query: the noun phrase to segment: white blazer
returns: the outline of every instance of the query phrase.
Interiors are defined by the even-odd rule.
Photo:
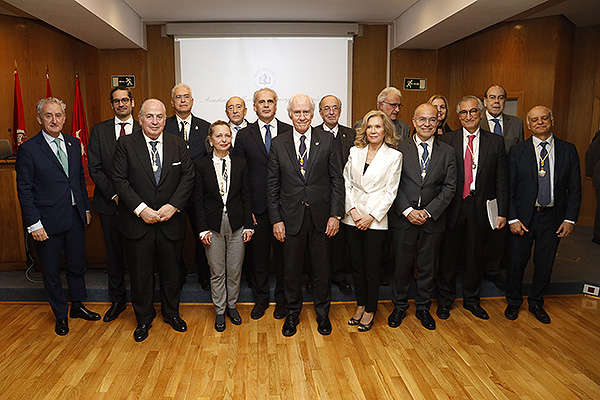
[[[383,143],[364,174],[363,173],[368,151],[368,146],[364,148],[351,147],[349,157],[343,173],[345,184],[345,218],[341,221],[345,224],[355,226],[354,222],[349,211],[354,208],[362,215],[371,215],[375,218],[368,229],[386,230],[388,226],[387,213],[396,197],[401,175],[402,165],[402,153],[390,147]]]

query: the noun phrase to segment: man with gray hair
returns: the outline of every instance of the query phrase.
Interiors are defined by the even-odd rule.
[[[91,215],[81,154],[81,145],[78,139],[61,133],[66,118],[65,114],[66,106],[60,99],[50,97],[39,101],[37,105],[37,119],[42,128],[39,133],[19,146],[16,165],[18,195],[25,225],[34,240],[38,254],[43,264],[42,272],[45,292],[56,319],[55,333],[62,336],[69,332],[68,317],[89,320],[100,320],[100,315],[85,308],[82,302],[87,296],[84,275],[86,270],[85,259],[85,236],[84,225],[91,223]],[[62,287],[60,272],[61,253],[64,249],[67,266],[67,279],[71,308],[69,314],[68,299]]]
[[[483,270],[483,247],[486,237],[495,229],[501,229],[505,226],[508,209],[508,178],[506,154],[502,137],[481,129],[479,125],[483,110],[483,103],[476,96],[464,96],[457,105],[457,113],[462,126],[460,129],[441,136],[441,140],[451,145],[454,149],[457,162],[457,182],[455,195],[447,210],[447,229],[443,239],[437,285],[438,291],[438,301],[437,316],[442,319],[449,318],[451,306],[456,296],[456,266],[462,244],[464,245],[463,307],[479,319],[489,319],[489,315],[480,305],[479,291]],[[488,200],[496,200],[498,215],[492,222],[488,217]]]
[[[330,335],[332,327],[328,316],[330,305],[331,290],[330,283],[330,239],[339,231],[339,221],[344,214],[344,184],[342,174],[341,158],[333,136],[310,125],[314,114],[314,102],[309,96],[300,93],[292,96],[288,105],[288,114],[293,123],[293,130],[281,134],[273,140],[270,153],[267,174],[267,200],[269,212],[275,238],[283,243],[285,267],[284,274],[284,289],[288,314],[282,329],[283,336],[293,336],[296,332],[302,305],[302,293],[301,276],[306,252],[310,255],[314,274],[314,304],[317,315],[318,332],[323,335]]]
[[[377,97],[377,109],[385,113],[393,122],[395,129],[397,138],[400,142],[410,137],[410,126],[405,122],[399,119],[398,116],[400,109],[403,105],[401,101],[402,97],[400,90],[391,86],[383,89]],[[359,130],[363,121],[359,119],[354,125],[355,132]]]

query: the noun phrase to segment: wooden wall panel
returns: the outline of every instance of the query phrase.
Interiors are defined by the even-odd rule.
[[[172,115],[174,112],[170,106],[170,93],[172,88],[175,84],[175,64],[174,41],[173,37],[161,37],[161,25],[148,25],[147,30],[148,47],[147,56],[147,96],[159,99],[166,105],[168,114]]]

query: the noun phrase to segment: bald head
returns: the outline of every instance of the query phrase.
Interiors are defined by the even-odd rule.
[[[527,114],[527,125],[532,134],[542,140],[545,140],[550,137],[552,128],[554,125],[554,120],[552,111],[547,107],[539,105],[532,108]]]
[[[437,113],[438,115],[437,108],[431,104],[425,103],[418,106],[415,110],[412,121],[415,128],[416,133],[420,140],[425,141],[430,139],[436,131],[438,122]]]

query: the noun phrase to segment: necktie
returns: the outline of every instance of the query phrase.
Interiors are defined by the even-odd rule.
[[[424,142],[419,143],[423,147],[423,151],[421,159],[421,180],[425,179],[427,169],[429,161],[428,144]]]
[[[468,143],[464,158],[464,177],[465,175],[462,198],[464,199],[469,196],[471,183],[473,182],[473,164],[474,166],[472,151],[473,153],[473,142],[476,135],[468,135]]]
[[[492,118],[492,120],[495,124],[493,131],[493,133],[502,136],[502,128],[498,118]]]
[[[187,144],[188,140],[188,137],[187,137],[185,129],[186,121],[182,121],[181,124],[180,134],[181,138],[183,138],[186,142]]]
[[[304,178],[306,173],[307,159],[306,155],[307,151],[305,140],[306,139],[305,135],[300,135],[299,156],[299,160],[298,158],[300,170],[303,180]]]
[[[227,170],[226,161],[225,159],[222,159],[222,174],[224,182],[227,183],[228,178],[228,174]]]
[[[159,183],[162,169],[161,165],[161,161],[158,153],[157,147],[158,141],[151,141],[150,143],[152,147],[152,167],[156,183],[157,184]]]
[[[67,156],[63,150],[60,145],[61,140],[60,138],[56,138],[52,141],[56,144],[57,148],[57,152],[56,154],[59,161],[61,165],[67,176],[68,178],[69,174],[68,164],[68,160]]]
[[[548,152],[546,148],[547,142],[544,141],[539,144],[543,147],[540,153],[540,165],[538,181],[538,201],[542,207],[546,206],[550,203],[551,199],[550,190],[550,165],[548,157]]]
[[[265,145],[267,153],[268,154],[270,153],[271,139],[270,125],[266,123],[265,128],[266,131],[265,136]]]
[[[125,123],[122,122],[118,124],[121,125],[121,128],[119,136],[121,137],[126,135],[125,126],[128,124],[126,123]]]
[[[235,126],[234,128],[237,133],[241,128],[241,126]]]

